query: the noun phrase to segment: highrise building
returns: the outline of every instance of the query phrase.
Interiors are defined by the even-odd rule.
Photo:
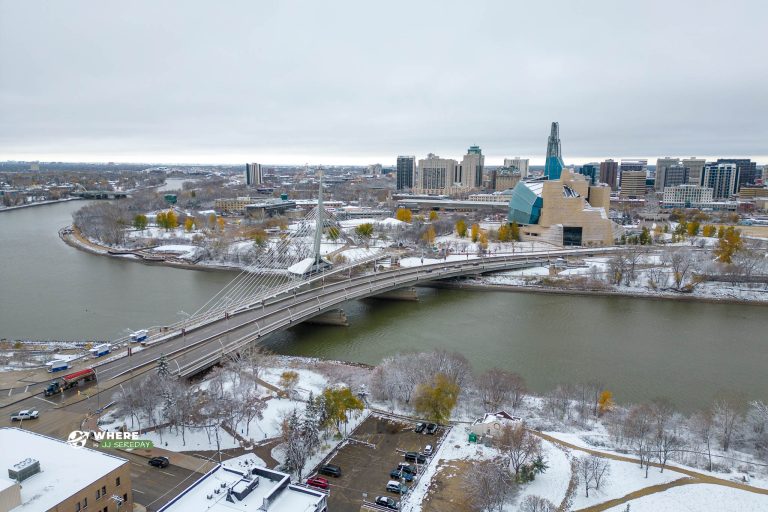
[[[618,162],[611,159],[609,159],[600,163],[600,167],[599,182],[608,184],[614,191],[618,189]]]
[[[529,174],[529,159],[525,159],[518,157],[512,158],[504,158],[504,167],[510,169],[515,170],[520,173],[521,178],[527,178]]]
[[[738,186],[738,171],[737,164],[733,163],[711,163],[704,166],[702,178],[702,186],[713,189],[713,197],[715,200],[722,199],[726,199],[737,192]]]
[[[451,159],[444,159],[434,154],[430,153],[426,159],[419,159],[414,182],[414,189],[424,193],[443,193],[448,189],[453,187],[453,178],[457,175],[458,161]]]
[[[470,146],[467,152],[464,156],[461,164],[458,168],[453,180],[455,184],[459,184],[463,188],[478,188],[482,186],[484,162],[484,157],[479,146]]]
[[[397,190],[412,189],[414,184],[415,162],[415,156],[397,156],[396,176]]]
[[[717,160],[717,164],[726,163],[731,163],[736,165],[737,169],[737,191],[744,185],[750,185],[754,184],[756,179],[760,177],[756,162],[752,162],[751,159],[725,159],[721,158]]]
[[[656,180],[656,190],[659,190],[659,185],[663,191],[668,187],[674,187],[688,183],[688,178],[689,172],[688,168],[681,164],[672,165],[666,166],[665,171],[661,177],[659,175],[657,171]]]
[[[690,158],[682,160],[682,165],[688,169],[688,183],[697,185],[700,184],[704,166],[706,165],[705,159],[699,159],[695,157]]]
[[[665,178],[667,169],[671,166],[676,165],[680,165],[680,158],[674,158],[666,157],[657,159],[656,167],[655,182],[655,190],[659,191],[663,191],[665,186],[673,186],[671,185],[665,185]]]
[[[585,164],[579,168],[578,173],[583,175],[589,177],[591,185],[596,185],[598,182],[600,174],[600,165],[596,161],[591,163]]]
[[[247,186],[255,186],[263,184],[263,176],[261,164],[255,163],[246,163],[245,177]]]
[[[643,197],[646,192],[647,164],[647,160],[641,159],[622,159],[620,165],[620,196],[629,198],[638,197]]]
[[[564,165],[561,153],[561,145],[559,135],[559,123],[554,121],[551,125],[551,132],[548,139],[544,175],[547,179],[556,180],[560,178]]]

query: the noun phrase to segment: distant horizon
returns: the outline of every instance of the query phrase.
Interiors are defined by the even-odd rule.
[[[311,158],[295,160],[290,157],[280,157],[272,154],[269,159],[249,158],[224,158],[218,161],[212,157],[204,157],[194,161],[171,157],[158,159],[152,158],[120,158],[121,155],[110,158],[53,158],[49,157],[45,159],[31,158],[27,155],[15,157],[0,156],[2,162],[87,164],[119,164],[131,165],[144,164],[154,166],[237,166],[255,162],[264,166],[297,167],[306,165],[312,166],[351,166],[362,167],[378,164],[387,167],[396,167],[396,156],[414,156],[406,152],[399,155],[384,157],[373,157],[366,159],[362,157],[326,157],[315,155]],[[768,165],[768,155],[672,155],[666,154],[662,156],[612,156],[564,158],[566,166],[579,166],[589,163],[597,163],[610,159],[616,161],[636,159],[647,159],[649,165],[655,165],[658,158],[677,158],[681,159],[696,158],[704,159],[708,162],[723,158],[748,158],[760,165]],[[534,158],[522,155],[485,155],[485,166],[503,166],[503,159],[518,158],[529,159],[530,166],[544,166],[544,158]],[[441,158],[452,158],[460,161],[463,155],[439,154]],[[422,156],[416,155],[416,161],[426,157],[426,153]]]

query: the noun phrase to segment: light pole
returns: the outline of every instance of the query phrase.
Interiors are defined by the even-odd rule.
[[[182,338],[182,345],[186,344],[185,343],[185,332],[186,324],[187,320],[191,318],[191,315],[182,310],[181,310],[177,312],[177,315],[182,316],[183,320],[182,321],[182,326],[181,330]]]

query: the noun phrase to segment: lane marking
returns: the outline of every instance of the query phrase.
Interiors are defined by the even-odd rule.
[[[177,475],[163,471],[162,470],[159,472],[169,476],[174,477],[178,476]]]
[[[45,399],[41,397],[36,396],[33,398],[35,398],[42,401],[46,402],[55,406],[57,405],[56,403]]]
[[[132,489],[132,491],[136,493],[145,494],[145,493],[146,492],[142,491],[136,489]]]

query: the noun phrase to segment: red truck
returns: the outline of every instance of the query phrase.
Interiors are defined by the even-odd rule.
[[[51,396],[62,392],[73,387],[77,387],[82,383],[96,380],[96,373],[92,368],[88,368],[64,376],[59,380],[54,381],[45,389],[44,394],[46,396]]]

